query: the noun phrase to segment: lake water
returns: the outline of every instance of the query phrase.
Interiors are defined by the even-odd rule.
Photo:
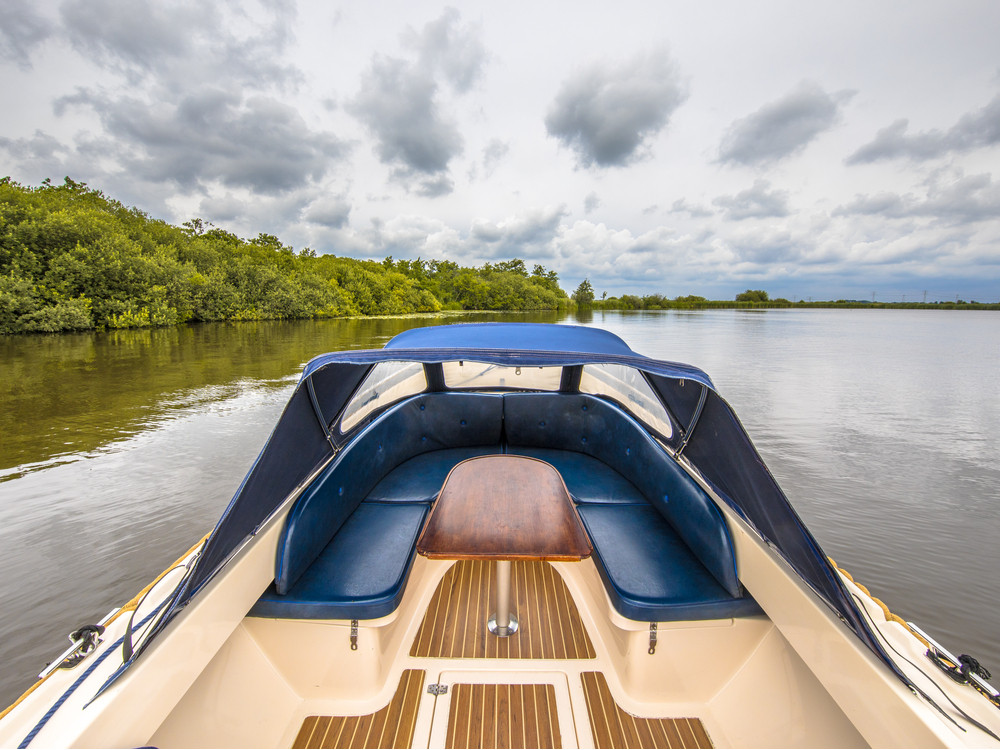
[[[357,320],[215,324],[167,329],[34,337],[0,337],[0,621],[0,709],[32,683],[35,674],[67,645],[65,634],[123,603],[213,526],[262,446],[309,358],[330,350],[379,347],[401,330],[420,325],[504,319],[592,325],[617,333],[641,354],[693,364],[706,370],[736,411],[781,486],[825,550],[899,614],[918,623],[954,652],[970,653],[1000,673],[1000,579],[996,574],[1000,557],[1000,313],[973,311],[796,310],[720,311],[597,313],[579,318],[549,314],[513,316],[459,315]]]

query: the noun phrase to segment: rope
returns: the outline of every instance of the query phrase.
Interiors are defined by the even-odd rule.
[[[172,570],[204,544],[210,534],[206,534],[184,554],[162,572],[149,584],[124,605],[104,623],[105,627],[124,613],[135,610],[143,596],[150,590]],[[0,721],[4,718],[29,696],[49,678],[59,670],[57,670],[38,680],[11,704],[0,713]]]
[[[931,645],[926,639],[912,629],[904,619],[892,613],[884,602],[872,595],[866,587],[856,581],[850,573],[837,565],[836,561],[831,557],[827,557],[829,563],[846,578],[850,581],[875,603],[882,611],[887,621],[897,623],[901,626],[920,642],[922,643],[925,648],[930,649]]]
[[[108,656],[117,651],[124,640],[124,636],[99,655],[77,679],[49,709],[26,736],[18,747],[21,750],[27,748],[41,730],[56,712],[76,690],[95,670]],[[159,612],[163,605],[163,602],[140,622],[140,627],[146,623]]]

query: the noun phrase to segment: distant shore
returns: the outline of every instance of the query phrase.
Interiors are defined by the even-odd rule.
[[[668,301],[656,307],[627,307],[615,304],[605,304],[596,300],[590,307],[595,310],[636,311],[661,310],[745,309],[887,309],[950,310],[1000,310],[1000,303],[956,302],[923,303],[893,302],[831,301],[796,302],[775,300],[766,302],[742,302],[723,300],[719,301],[708,300],[694,303]]]

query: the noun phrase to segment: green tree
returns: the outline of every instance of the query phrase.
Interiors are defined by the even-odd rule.
[[[394,260],[391,256],[380,262],[318,254],[307,247],[297,253],[271,233],[245,240],[198,217],[175,227],[68,178],[60,186],[47,181],[37,188],[24,187],[8,178],[0,178],[0,333],[164,326],[191,321],[303,318],[348,315],[383,315],[451,309],[525,310],[566,308],[570,299],[559,286],[557,273],[536,264],[530,274],[520,257],[468,269],[452,261]]]
[[[735,300],[739,302],[767,302],[769,299],[767,292],[762,290],[751,290],[749,289],[744,292],[736,295]]]
[[[595,296],[593,287],[588,278],[585,278],[573,293],[573,298],[576,302],[578,306],[587,307],[592,305]]]

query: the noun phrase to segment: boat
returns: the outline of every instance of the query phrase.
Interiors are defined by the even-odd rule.
[[[597,328],[538,324],[480,323],[412,328],[377,349],[335,352],[311,359],[265,446],[214,529],[129,602],[71,634],[71,646],[42,671],[39,681],[0,717],[0,747],[1000,747],[1000,700],[983,667],[966,655],[955,656],[912,623],[906,623],[824,554],[769,472],[732,409],[700,368],[644,357],[615,335]],[[438,528],[470,512],[442,544]],[[567,547],[553,539],[564,526],[573,537]]]

